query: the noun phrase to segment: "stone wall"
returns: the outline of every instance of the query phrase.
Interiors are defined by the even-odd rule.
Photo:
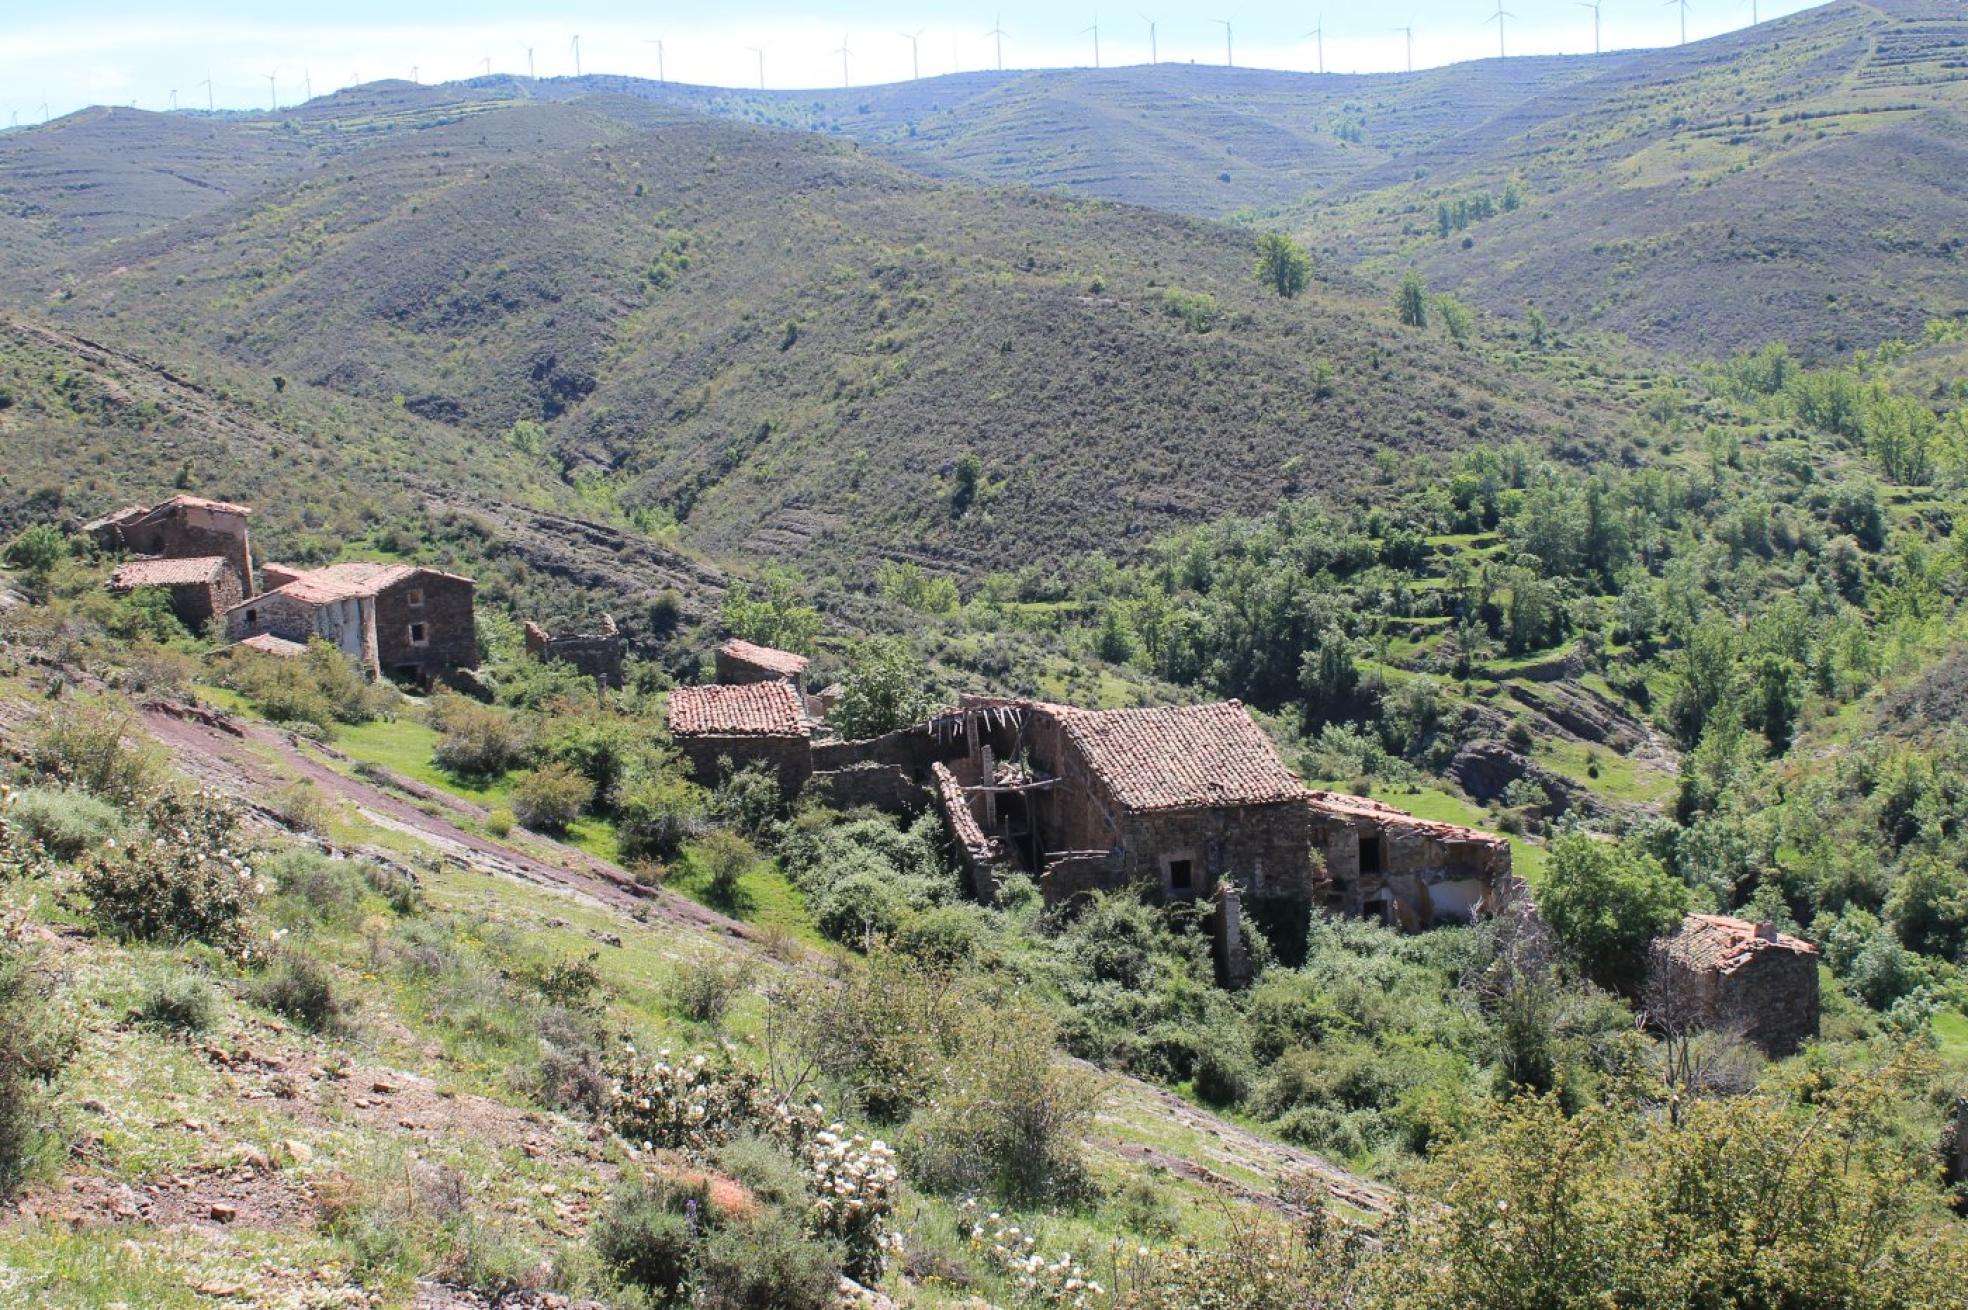
[[[830,806],[840,809],[868,806],[893,814],[921,812],[929,802],[929,791],[909,773],[896,766],[877,763],[866,763],[839,769],[813,771],[808,785],[819,793]]]
[[[354,598],[314,605],[277,592],[270,592],[254,598],[248,605],[236,606],[226,614],[228,640],[235,641],[265,633],[303,644],[318,636],[336,646],[366,671],[373,671],[365,639],[367,602]]]
[[[1657,983],[1670,988],[1686,1019],[1699,1027],[1736,1032],[1775,1059],[1793,1054],[1804,1041],[1818,1036],[1820,1016],[1818,957],[1812,953],[1771,950],[1757,952],[1732,969],[1694,967],[1657,943],[1649,963]]]
[[[871,764],[880,764],[900,769],[914,777],[927,777],[932,764],[958,761],[966,755],[966,744],[962,733],[934,733],[917,725],[874,738],[852,741],[822,741],[813,744],[813,767],[819,771],[830,771]]]
[[[1493,835],[1419,819],[1388,806],[1365,804],[1355,811],[1314,803],[1307,807],[1313,843],[1323,861],[1327,908],[1337,913],[1378,918],[1410,931],[1448,922],[1468,922],[1493,914],[1514,889],[1509,842]]]
[[[170,588],[173,613],[194,633],[203,633],[213,619],[244,599],[243,588],[239,577],[228,562],[213,582],[177,585]]]
[[[762,763],[777,774],[783,795],[789,798],[796,796],[814,772],[809,740],[802,737],[728,736],[676,736],[676,743],[697,781],[706,786],[715,786],[724,775],[725,760],[733,770]]]
[[[527,652],[543,662],[559,661],[570,664],[582,675],[596,680],[606,687],[619,688],[623,685],[626,645],[611,617],[604,614],[600,629],[593,633],[550,634],[531,620],[525,624],[525,641]]]
[[[1150,881],[1170,897],[1207,897],[1227,878],[1252,895],[1313,897],[1310,814],[1302,803],[1296,801],[1263,805],[1120,815],[1120,862],[1126,882]],[[1191,860],[1190,886],[1185,889],[1171,885],[1171,861]]]

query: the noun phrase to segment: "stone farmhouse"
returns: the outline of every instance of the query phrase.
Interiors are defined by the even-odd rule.
[[[1687,914],[1679,931],[1654,943],[1650,961],[1651,981],[1693,1026],[1734,1030],[1775,1058],[1792,1054],[1806,1040],[1818,1036],[1820,1013],[1819,952],[1811,942],[1777,931],[1774,926],[1722,915]]]
[[[1329,791],[1309,791],[1315,846],[1323,860],[1322,900],[1330,912],[1374,919],[1412,932],[1448,922],[1468,922],[1494,914],[1516,890],[1508,841],[1494,834],[1449,823],[1424,820],[1381,801]]]
[[[262,571],[269,589],[227,608],[223,616],[230,639],[237,642],[266,634],[300,644],[317,637],[340,649],[373,677],[389,676],[427,686],[461,669],[474,667],[478,661],[473,580],[427,567],[369,562],[347,562],[307,571],[269,563]]]
[[[111,579],[110,590],[122,593],[147,585],[168,589],[174,612],[187,626],[197,630],[254,589],[248,523],[252,510],[246,506],[181,494],[151,507],[131,505],[85,524],[80,528],[100,549],[134,556]]]

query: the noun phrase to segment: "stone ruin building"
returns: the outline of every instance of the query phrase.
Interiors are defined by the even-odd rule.
[[[799,792],[813,772],[812,745],[813,721],[808,717],[803,700],[788,681],[762,681],[734,685],[718,684],[677,687],[669,694],[670,733],[698,780],[708,785],[717,782],[726,770],[762,765],[775,772],[787,797]]]
[[[268,590],[231,606],[223,615],[229,638],[236,643],[267,635],[300,645],[316,637],[337,647],[373,678],[387,676],[426,686],[479,662],[472,579],[421,566],[349,561],[308,571],[269,563],[262,571]]]
[[[1240,922],[1247,902],[1304,916],[1317,910],[1372,917],[1411,931],[1493,913],[1517,889],[1508,842],[1490,833],[1424,820],[1378,802],[1306,789],[1286,766],[1273,743],[1240,703],[1097,711],[1027,700],[971,696],[917,725],[867,741],[828,740],[795,683],[805,661],[741,643],[726,643],[717,665],[730,682],[674,690],[670,703],[672,733],[701,781],[716,781],[724,768],[762,762],[777,771],[789,794],[803,784],[823,785],[836,805],[871,804],[894,810],[936,808],[974,895],[989,900],[1003,876],[1019,871],[1034,876],[1048,905],[1061,905],[1087,893],[1145,886],[1161,899],[1205,904],[1223,980],[1239,982],[1247,969]]]
[[[250,507],[181,494],[151,507],[132,505],[84,524],[80,530],[103,550],[133,556],[113,575],[109,589],[120,594],[151,585],[167,589],[175,615],[191,629],[200,630],[215,616],[254,591],[248,523]]]
[[[729,685],[782,681],[788,683],[802,699],[807,696],[806,675],[811,661],[796,653],[772,648],[734,638],[720,644],[715,653],[715,681]]]
[[[1511,849],[1506,839],[1481,830],[1419,818],[1393,806],[1368,798],[1327,791],[1309,791],[1315,846],[1323,860],[1322,901],[1330,911],[1352,917],[1370,917],[1410,932],[1449,922],[1470,922],[1495,914],[1518,887],[1511,873]]]
[[[1811,942],[1777,931],[1773,925],[1728,916],[1690,913],[1675,934],[1655,941],[1650,958],[1650,987],[1662,993],[1658,1004],[1680,1011],[1679,1020],[1697,1027],[1735,1031],[1774,1058],[1793,1054],[1803,1041],[1817,1037],[1820,1017],[1819,952]]]
[[[528,621],[524,626],[525,650],[534,658],[543,662],[561,661],[572,665],[579,673],[595,680],[601,687],[618,688],[623,686],[626,645],[611,615],[604,614],[594,633],[550,633],[536,622]]]
[[[180,558],[147,558],[131,560],[117,567],[107,586],[112,593],[123,595],[144,587],[158,587],[168,592],[171,608],[178,619],[194,632],[201,632],[214,617],[244,598],[244,585],[230,561],[221,555]]]

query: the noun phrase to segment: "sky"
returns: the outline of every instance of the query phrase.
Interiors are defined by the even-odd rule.
[[[359,82],[414,77],[429,84],[492,72],[564,77],[580,70],[730,86],[757,86],[762,50],[765,84],[772,90],[859,85],[997,67],[1000,28],[1004,68],[1094,65],[1096,24],[1102,66],[1149,62],[1151,17],[1157,58],[1312,71],[1320,56],[1312,29],[1323,26],[1325,70],[1336,73],[1401,71],[1411,27],[1415,69],[1498,55],[1496,0],[1334,0],[1321,11],[1319,0],[1206,0],[1181,12],[1158,0],[1127,0],[1129,8],[1012,0],[1001,7],[889,0],[734,0],[691,6],[595,0],[551,4],[516,0],[342,0],[306,6],[225,0],[74,0],[55,4],[0,0],[0,126],[34,123],[93,104],[236,108],[288,105]],[[1594,12],[1574,0],[1503,0],[1505,51],[1511,55],[1591,52]],[[1680,13],[1671,0],[1604,0],[1599,15],[1604,50],[1671,44],[1680,39]],[[1806,0],[1689,0],[1686,33],[1691,41],[1750,25],[1753,3],[1764,21],[1810,6]]]

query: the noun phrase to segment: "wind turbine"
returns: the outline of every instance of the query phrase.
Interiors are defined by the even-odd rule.
[[[1759,0],[1750,0],[1750,6],[1752,10],[1752,26],[1760,25],[1759,6]]]
[[[311,88],[311,72],[308,68],[304,67],[304,87],[305,95],[304,100],[309,101],[313,100]]]
[[[50,115],[48,103],[44,101],[39,107],[43,117],[44,126],[49,120]]]
[[[1230,20],[1215,19],[1209,21],[1223,26],[1225,30],[1226,46],[1226,67],[1234,67],[1232,40],[1232,25]]]
[[[757,56],[759,88],[761,92],[765,90],[764,49],[760,47],[745,47]]]
[[[1317,40],[1318,61],[1317,72],[1322,75],[1326,72],[1323,55],[1323,14],[1320,13],[1318,25],[1299,38],[1313,37]]]
[[[919,38],[926,29],[919,29],[913,33],[901,33],[900,35],[911,42],[912,48],[912,80],[919,80],[920,76],[919,49]]]
[[[1685,44],[1687,40],[1686,20],[1687,16],[1688,0],[1667,0],[1665,7],[1680,7],[1680,44]]]
[[[1504,19],[1516,17],[1504,10],[1502,6],[1502,0],[1497,0],[1496,12],[1484,21],[1493,21],[1497,23],[1499,32],[1499,58],[1507,58],[1504,40]]]
[[[1098,70],[1101,66],[1099,40],[1099,24],[1096,10],[1093,23],[1089,28],[1081,30],[1078,34],[1083,35],[1091,33],[1093,37],[1094,59],[1094,67]]]
[[[1412,52],[1413,30],[1411,26],[1389,28],[1389,30],[1403,32],[1406,38],[1406,64],[1407,72],[1412,73]]]
[[[666,81],[664,41],[661,37],[653,40],[645,40],[644,44],[652,44],[656,47],[658,64],[658,80],[660,84]]]
[[[413,83],[421,86],[420,71],[420,66],[413,65],[411,70]]]
[[[985,34],[995,38],[996,47],[996,62],[998,71],[1003,71],[1002,42],[1006,34],[1001,27],[1001,16],[994,17],[994,28]]]
[[[491,61],[488,53],[482,57],[481,62],[484,76],[489,77],[491,74]]]
[[[213,84],[208,70],[208,77],[202,82],[198,84],[208,91],[208,114],[214,112],[213,91]]]
[[[1577,6],[1590,9],[1594,16],[1594,51],[1595,55],[1602,53],[1601,49],[1600,28],[1600,11],[1603,0],[1593,0],[1589,3],[1585,0],[1572,0]]]
[[[1145,14],[1139,16],[1148,24],[1151,46],[1151,65],[1158,64],[1156,21]]]
[[[169,107],[171,112],[175,112],[178,107],[178,91],[172,88],[169,92]]]
[[[580,34],[574,34],[571,43],[577,78],[582,76],[580,53]]]
[[[843,69],[843,87],[848,89],[851,85],[849,74],[849,60],[852,53],[848,45],[849,34],[844,32],[843,37],[843,45],[834,52],[841,56]]]
[[[529,81],[536,80],[535,67],[535,56],[534,47],[521,43],[524,47],[526,51],[528,59],[528,75]]]
[[[277,72],[265,75],[270,87],[270,108],[277,111],[278,106],[277,101],[276,76]]]

